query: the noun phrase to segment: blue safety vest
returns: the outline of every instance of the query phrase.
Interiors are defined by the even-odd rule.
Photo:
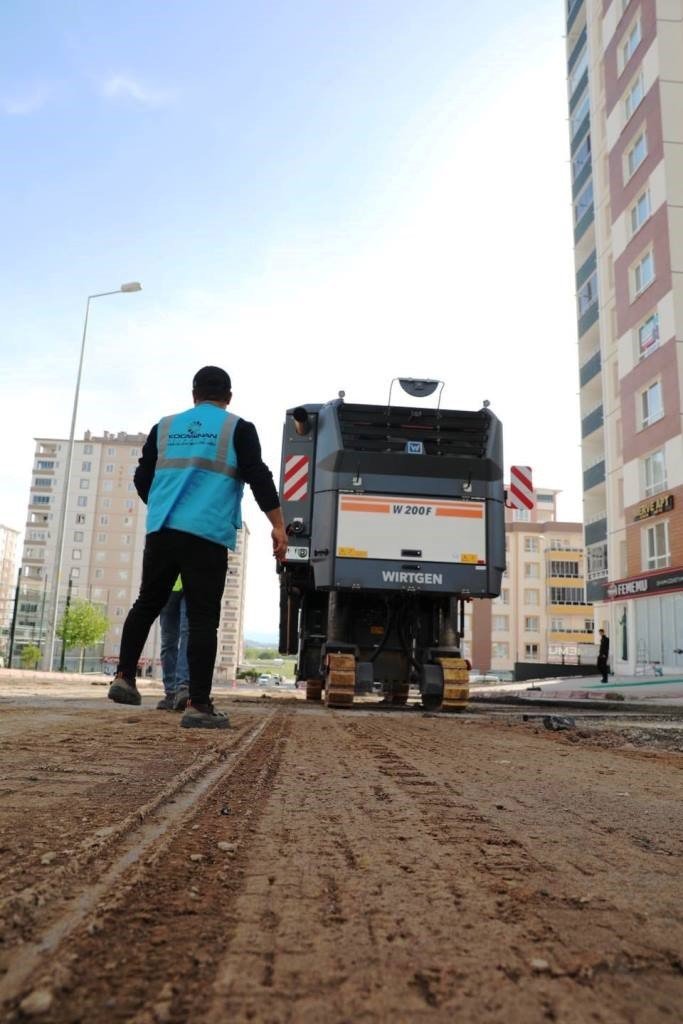
[[[148,500],[147,533],[170,528],[190,533],[234,549],[237,529],[242,526],[241,505],[243,482],[239,476],[233,437],[239,417],[208,403],[202,403],[185,411],[159,420],[157,431],[158,458]]]

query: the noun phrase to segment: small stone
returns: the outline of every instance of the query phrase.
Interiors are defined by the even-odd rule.
[[[204,857],[202,854],[193,854],[191,855],[190,856],[190,861],[196,863],[203,861]]]
[[[200,826],[197,824],[196,824],[191,827],[191,830],[195,831],[199,830]]]
[[[236,852],[236,844],[225,841],[219,841],[217,844],[217,848],[225,852]]]
[[[45,866],[50,865],[58,856],[56,852],[51,851],[42,855],[40,859],[41,864]]]
[[[530,961],[530,965],[533,971],[540,973],[549,971],[550,967],[549,963],[545,960],[535,958]]]
[[[154,1005],[153,1010],[154,1020],[160,1024],[167,1024],[171,1017],[171,1003],[166,1001],[160,1001]]]
[[[53,996],[52,992],[46,989],[36,989],[23,999],[20,1004],[19,1008],[23,1015],[31,1017],[38,1016],[49,1011],[53,1002]]]

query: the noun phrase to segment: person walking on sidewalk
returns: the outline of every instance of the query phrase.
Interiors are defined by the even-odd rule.
[[[166,603],[159,616],[161,640],[160,645],[160,657],[164,690],[164,697],[157,703],[157,710],[166,710],[185,711],[189,696],[189,672],[187,656],[188,630],[189,628],[181,576],[179,576]]]
[[[148,434],[134,479],[139,496],[147,503],[147,528],[140,592],[127,617],[123,627],[117,672],[107,697],[118,703],[139,705],[142,700],[135,681],[135,669],[151,627],[167,601],[179,573],[182,577],[189,624],[188,653],[189,675],[189,701],[180,726],[187,728],[228,728],[228,717],[216,712],[210,697],[217,646],[217,632],[227,567],[227,550],[235,547],[237,531],[241,525],[241,501],[244,482],[249,484],[257,504],[270,521],[274,556],[281,560],[286,556],[287,538],[281,508],[270,470],[262,460],[259,439],[254,425],[227,411],[232,395],[230,377],[224,369],[208,365],[199,370],[192,381],[193,408],[164,417]]]
[[[599,645],[599,649],[597,661],[597,666],[601,673],[602,679],[602,683],[607,683],[609,670],[608,666],[609,652],[609,638],[603,629],[599,629],[599,634],[600,638]]]

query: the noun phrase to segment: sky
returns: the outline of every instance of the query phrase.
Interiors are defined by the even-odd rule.
[[[447,0],[117,0],[115,7],[89,0],[5,0],[0,6],[0,218],[4,243],[0,251],[0,428],[3,439],[0,523],[23,530],[35,436],[68,437],[86,297],[138,279],[144,290],[92,302],[76,432],[146,432],[163,415],[189,407],[192,374],[203,364],[223,365],[233,377],[233,411],[257,424],[266,460],[278,479],[283,411],[299,403],[327,401],[343,389],[349,402],[385,402],[393,376],[435,377],[444,381],[443,406],[476,410],[486,398],[503,423],[506,463],[531,465],[536,485],[558,489],[560,517],[581,520],[580,426],[562,3]],[[277,585],[270,552],[269,524],[248,494],[243,511],[251,531],[246,612],[246,635],[276,633]]]

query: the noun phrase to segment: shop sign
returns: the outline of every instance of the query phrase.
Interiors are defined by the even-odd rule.
[[[648,502],[641,503],[635,516],[635,521],[641,521],[646,519],[672,510],[674,506],[674,495],[670,494],[663,496],[654,498]]]
[[[618,581],[609,584],[606,589],[606,595],[607,599],[636,597],[663,591],[683,588],[683,570],[675,570],[658,574]]]

